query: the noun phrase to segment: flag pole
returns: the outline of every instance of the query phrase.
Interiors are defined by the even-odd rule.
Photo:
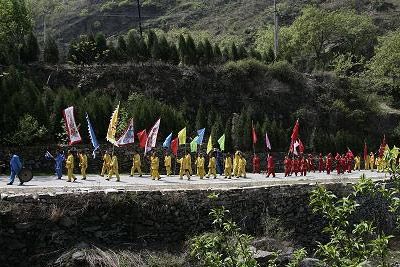
[[[253,120],[252,121],[252,136],[253,150],[253,157],[256,153],[255,154],[255,149],[254,136],[253,135],[255,132]]]

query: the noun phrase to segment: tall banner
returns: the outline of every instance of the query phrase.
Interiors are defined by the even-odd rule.
[[[179,141],[178,137],[174,139],[171,142],[171,150],[176,157],[178,153]]]
[[[96,137],[95,133],[90,120],[88,115],[86,112],[86,120],[87,120],[89,136],[93,147],[93,151],[92,153],[94,159],[95,157],[95,153],[98,148],[99,148],[99,144]]]
[[[117,143],[115,139],[115,135],[117,130],[118,119],[119,109],[119,103],[117,107],[111,117],[111,118],[108,129],[107,134],[106,140],[113,144],[117,146]]]
[[[267,133],[266,132],[265,139],[266,146],[270,151],[271,149],[271,144]]]
[[[134,128],[133,119],[131,119],[128,126],[123,135],[119,138],[117,142],[117,146],[123,146],[131,144],[135,143],[134,142]]]
[[[212,140],[212,136],[210,135],[207,145],[207,148],[206,153],[208,154],[212,151],[213,147]]]
[[[63,111],[63,115],[69,139],[69,145],[73,145],[81,142],[83,140],[82,139],[75,121],[74,114],[74,106],[73,108],[72,106],[67,108]]]
[[[198,137],[197,142],[200,146],[203,142],[205,132],[205,128],[201,129],[197,131]]]
[[[170,148],[171,144],[172,136],[172,131],[167,137],[163,143],[163,147],[166,148]]]
[[[152,151],[150,150],[156,146],[157,137],[159,129],[160,123],[160,119],[158,119],[156,123],[154,125],[149,132],[145,147],[145,154],[150,151]]]
[[[198,141],[199,137],[197,136],[191,141],[190,146],[191,152],[193,153],[197,152]]]
[[[225,149],[225,134],[223,134],[218,140],[218,141],[221,151],[224,151]]]
[[[258,139],[257,140],[257,136],[254,126],[252,128],[252,138],[253,144],[256,144]]]
[[[186,127],[182,129],[178,134],[179,144],[181,145],[186,144]]]

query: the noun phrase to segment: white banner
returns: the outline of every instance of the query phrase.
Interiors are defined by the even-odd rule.
[[[148,136],[145,147],[145,154],[150,151],[151,151],[151,149],[155,147],[160,124],[160,119],[158,119],[158,120],[154,125],[150,131],[148,135]]]
[[[75,121],[74,114],[74,107],[67,107],[63,112],[64,119],[67,131],[67,133],[69,137],[69,145],[72,145],[78,143],[82,141],[82,139]]]

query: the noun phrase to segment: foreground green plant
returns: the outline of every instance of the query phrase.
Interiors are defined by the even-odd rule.
[[[388,246],[389,241],[393,236],[385,234],[383,231],[378,230],[378,220],[363,220],[353,224],[351,223],[352,215],[363,207],[359,204],[358,200],[363,197],[367,196],[381,199],[388,203],[387,209],[388,213],[395,213],[399,207],[397,199],[393,197],[398,193],[397,189],[387,189],[384,185],[376,184],[373,181],[362,176],[357,184],[352,187],[354,192],[345,197],[339,198],[324,187],[320,186],[312,192],[310,205],[315,213],[320,213],[327,220],[328,224],[323,231],[330,236],[330,241],[325,244],[319,243],[318,248],[316,252],[317,256],[329,266],[336,267],[346,267],[359,266],[362,262],[371,261],[377,264],[377,266],[387,266]]]
[[[250,245],[252,237],[246,234],[242,234],[240,229],[235,222],[228,218],[229,211],[222,207],[213,208],[209,214],[213,222],[214,230],[213,232],[203,234],[195,237],[190,240],[190,255],[199,261],[199,266],[216,267],[254,267],[258,265],[251,252]],[[214,200],[218,198],[218,194],[213,194],[208,197]]]

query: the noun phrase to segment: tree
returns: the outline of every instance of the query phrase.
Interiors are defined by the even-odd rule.
[[[149,48],[143,38],[141,38],[139,39],[138,48],[138,60],[142,62],[147,61],[150,57],[151,56],[150,53]]]
[[[400,30],[390,33],[383,37],[379,38],[379,43],[376,49],[376,52],[369,65],[368,66],[373,76],[377,77],[379,79],[385,79],[389,84],[400,86],[400,76]]]
[[[9,137],[8,141],[13,144],[24,145],[26,145],[31,143],[36,140],[41,138],[46,135],[47,131],[45,127],[46,126],[40,126],[39,123],[36,118],[35,118],[28,114],[26,114],[19,120],[18,125],[18,129]]]
[[[135,32],[131,31],[128,34],[126,46],[126,52],[129,60],[132,61],[138,61],[140,52],[139,51],[139,46]]]
[[[220,114],[219,113],[216,117],[215,121],[212,127],[211,133],[213,138],[214,143],[217,143],[217,140],[223,135],[224,131],[224,125],[222,123],[222,119]]]
[[[21,60],[25,63],[35,62],[38,61],[39,57],[40,51],[37,39],[32,32],[30,32],[27,37],[23,45],[22,46],[20,56],[21,54]]]
[[[117,43],[116,53],[117,55],[117,60],[121,62],[126,62],[127,58],[127,45],[125,40],[123,36],[119,36]]]
[[[156,60],[160,60],[161,58],[161,50],[159,46],[158,39],[154,39],[152,43],[151,50],[151,54],[152,58]]]
[[[99,62],[103,62],[108,57],[109,51],[106,38],[105,37],[103,33],[99,32],[100,33],[97,33],[95,37],[96,53],[96,61]]]
[[[93,37],[93,36],[82,35],[79,39],[80,40],[71,42],[70,46],[69,55],[68,57],[73,63],[85,65],[83,64],[91,64],[96,61],[99,57],[99,56],[95,41]]]
[[[163,35],[160,39],[159,41],[160,59],[165,62],[166,62],[170,59],[171,53],[170,45],[169,44],[165,36]]]
[[[235,43],[233,42],[231,45],[230,58],[235,61],[239,59],[239,54]]]
[[[229,117],[226,121],[224,133],[225,133],[225,150],[227,151],[231,151],[233,150],[232,143],[232,119],[230,118]]]
[[[19,61],[19,53],[20,49],[24,42],[25,35],[31,32],[32,27],[29,13],[24,0],[0,0],[0,63],[5,64],[11,64]]]
[[[222,53],[220,48],[218,44],[216,44],[215,43],[213,52],[214,56],[214,61],[218,63],[222,61]]]
[[[186,41],[183,35],[182,34],[179,36],[178,43],[178,48],[180,59],[183,64],[186,64],[187,50]]]
[[[264,56],[264,60],[268,62],[273,62],[274,58],[274,49],[273,51],[274,43],[274,29],[271,27],[267,27],[267,28],[259,30],[256,34],[255,47],[258,52],[262,53],[268,57]],[[293,42],[293,31],[292,27],[283,26],[279,28],[279,40],[280,38],[279,46],[278,55],[280,59],[283,59],[294,54],[295,54],[295,46]]]
[[[44,50],[44,61],[48,63],[55,64],[57,64],[59,61],[59,52],[57,44],[54,39],[50,36],[47,36],[45,45]]]
[[[169,60],[171,63],[176,65],[179,64],[180,60],[179,53],[177,48],[175,44],[171,44],[170,48],[169,49],[170,53],[169,51],[170,56]]]
[[[206,112],[204,108],[203,102],[201,101],[197,110],[195,126],[197,130],[202,129],[200,128],[204,128],[208,125],[205,124],[207,123],[206,116]]]
[[[205,64],[209,64],[213,61],[214,55],[213,47],[212,46],[208,39],[206,38],[204,42],[204,60]],[[219,47],[218,48],[219,50]],[[220,51],[219,52],[220,54]]]
[[[238,51],[238,55],[239,59],[244,59],[248,57],[248,55],[247,51],[243,45],[240,45]]]

